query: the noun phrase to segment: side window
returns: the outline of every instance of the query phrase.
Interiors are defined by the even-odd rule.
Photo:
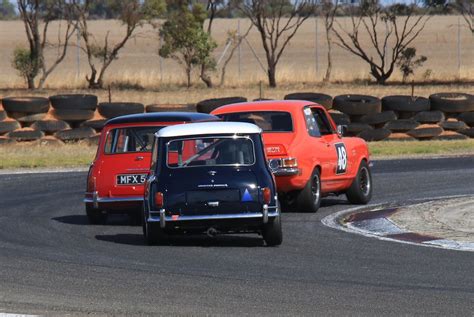
[[[319,128],[314,116],[313,115],[312,109],[308,107],[307,107],[305,108],[304,109],[304,113],[307,129],[309,135],[315,137],[320,137],[321,135]]]
[[[329,135],[334,133],[333,129],[324,111],[320,109],[316,108],[308,108],[310,107],[304,109],[308,132],[312,136],[316,136]]]
[[[150,170],[153,175],[154,173],[156,168],[158,152],[157,150],[158,146],[157,141],[159,139],[155,139],[152,144],[152,150],[151,163]]]

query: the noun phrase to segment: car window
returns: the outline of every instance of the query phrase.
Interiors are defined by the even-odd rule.
[[[134,152],[151,152],[154,134],[162,127],[154,127],[136,127],[118,128],[110,130],[107,136],[104,152],[107,154],[127,153]]]
[[[258,126],[265,132],[292,132],[293,130],[292,118],[290,113],[281,111],[257,111],[253,112],[243,112],[223,114],[219,116],[225,121],[243,122],[252,123]]]
[[[313,108],[307,107],[304,109],[304,113],[308,134],[311,136],[320,137],[318,136],[324,135],[333,134],[334,132],[330,123],[324,111],[317,108]]]
[[[242,165],[253,165],[255,161],[254,150],[254,146],[252,140],[246,137],[221,137],[217,138],[213,137],[194,138],[174,140],[167,143],[167,166],[173,168],[180,168],[198,166]],[[173,150],[178,148],[178,152]]]

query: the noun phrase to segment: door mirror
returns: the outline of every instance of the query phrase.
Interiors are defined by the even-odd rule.
[[[337,128],[337,134],[341,137],[345,135],[346,135],[348,127],[346,126],[348,125],[338,125]]]

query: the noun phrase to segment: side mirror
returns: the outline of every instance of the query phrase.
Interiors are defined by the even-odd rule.
[[[341,137],[345,135],[346,135],[348,127],[346,126],[348,125],[338,125],[337,128],[337,134]]]

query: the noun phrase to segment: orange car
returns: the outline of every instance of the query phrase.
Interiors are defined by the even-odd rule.
[[[321,197],[331,194],[345,194],[351,203],[360,204],[365,204],[370,201],[372,194],[372,182],[369,164],[369,153],[367,145],[364,140],[354,137],[343,137],[344,126],[336,127],[331,117],[323,106],[311,102],[295,100],[276,101],[272,100],[234,104],[220,107],[211,113],[227,121],[251,122],[262,128],[267,159],[275,177],[280,200],[282,205],[285,209],[314,212],[318,210],[321,202]]]

